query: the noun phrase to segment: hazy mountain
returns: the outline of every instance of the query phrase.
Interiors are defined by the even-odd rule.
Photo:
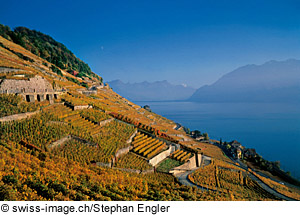
[[[204,86],[198,89],[190,98],[191,101],[208,102],[300,102],[300,60],[289,59],[285,61],[270,61],[260,65],[247,65],[239,68],[225,75],[213,84],[208,86]]]
[[[136,101],[152,101],[183,100],[188,99],[196,90],[193,88],[182,85],[173,85],[166,81],[158,81],[150,83],[146,81],[139,83],[124,83],[119,80],[115,80],[107,83],[113,88],[114,92],[115,91],[124,97],[131,100]]]

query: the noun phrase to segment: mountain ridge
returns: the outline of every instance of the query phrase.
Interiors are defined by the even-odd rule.
[[[240,67],[222,76],[222,77],[212,84],[201,87],[189,98],[190,101],[205,102],[274,102],[281,101],[294,102],[300,101],[298,93],[300,89],[300,60],[293,59],[289,59],[284,61],[278,61],[272,60],[260,65],[256,65],[252,64]]]
[[[130,82],[125,83],[120,80],[114,80],[107,83],[111,86],[116,92],[125,97],[131,100],[136,101],[163,101],[180,100],[184,100],[190,97],[195,90],[194,88],[182,85],[175,85],[170,83],[166,80],[151,82],[146,81],[134,83],[128,83]]]

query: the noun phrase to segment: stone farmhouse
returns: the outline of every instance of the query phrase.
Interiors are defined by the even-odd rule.
[[[14,79],[8,79],[0,80],[0,93],[5,94],[15,94],[22,95],[27,102],[31,102],[49,100],[51,104],[52,103],[54,98],[58,98],[58,96],[59,92],[54,92],[53,88],[49,82],[44,78],[40,76],[35,76],[35,77],[27,79],[20,79],[22,80]]]

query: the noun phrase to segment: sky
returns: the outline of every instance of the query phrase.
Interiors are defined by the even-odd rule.
[[[127,82],[134,82],[166,80],[174,84],[185,84],[197,88],[214,82],[223,75],[241,66],[249,64],[262,64],[267,61],[273,60],[300,59],[300,1],[296,0],[271,1],[243,0],[213,0],[209,1],[175,0],[119,0],[77,1],[55,0],[47,1],[26,0],[20,1],[11,0],[9,1],[2,1],[0,11],[0,23],[12,27],[22,26],[40,31],[51,36],[56,40],[64,44],[78,57],[87,63],[93,71],[103,77],[105,82],[117,79]]]

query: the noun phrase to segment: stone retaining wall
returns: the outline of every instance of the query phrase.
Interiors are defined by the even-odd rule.
[[[114,160],[117,158],[119,158],[121,155],[126,154],[132,149],[132,147],[130,144],[129,146],[124,148],[120,149],[116,152]]]
[[[168,149],[167,150],[162,152],[154,157],[148,161],[152,166],[155,166],[170,155],[171,153],[175,151],[175,146],[170,145]]]
[[[122,168],[112,167],[112,169],[114,169],[128,172],[140,174],[141,172],[141,170],[132,169]]]
[[[180,166],[174,168],[169,171],[169,173],[173,174],[175,176],[178,174],[185,172],[197,167],[196,164],[196,157],[194,156],[187,161],[187,162]]]
[[[80,110],[92,108],[92,106],[88,105],[78,105],[76,106],[68,102],[64,102],[64,106],[65,104],[66,106],[71,108],[73,110]]]
[[[72,106],[73,111],[74,110],[78,110],[89,109],[90,105],[79,105],[81,106],[77,105],[79,106]]]
[[[100,122],[98,122],[98,124],[99,126],[103,126],[110,122],[114,120],[114,118],[109,118],[111,119],[104,120]]]
[[[169,173],[173,174],[175,177],[178,174],[188,171],[189,171],[198,167],[200,167],[204,159],[202,154],[194,154],[194,156],[192,157],[185,163],[180,166],[174,168],[169,171]],[[210,158],[209,156],[208,158]]]
[[[137,131],[137,129],[130,137],[126,142],[128,144],[129,144],[127,147],[122,148],[117,151],[113,160],[113,164],[115,162],[117,158],[118,158],[124,154],[126,154],[133,148],[130,144],[131,143],[134,136],[136,135]],[[113,118],[112,120],[114,120]]]
[[[68,141],[73,140],[79,141],[79,142],[90,145],[91,146],[96,146],[96,144],[94,143],[81,138],[73,135],[69,135],[67,136],[66,136],[52,143],[47,147],[50,149],[51,149],[55,147],[63,144]]]
[[[57,121],[50,121],[46,124],[49,125],[59,125],[63,126],[64,125],[68,125],[68,123],[67,122]]]
[[[154,173],[154,168],[147,170],[142,170],[132,169],[124,168],[112,167],[110,168],[117,170],[129,172],[139,174],[145,174]],[[101,164],[102,166],[103,167],[110,167],[109,165],[111,164],[109,163],[103,163]]]
[[[143,174],[154,173],[154,167],[153,169],[145,170],[141,171],[140,174]]]
[[[72,140],[72,136],[71,135],[67,135],[69,136],[66,136],[52,143],[47,147],[50,149],[51,149],[60,145],[61,145],[70,140]]]
[[[112,164],[110,161],[110,163],[96,162],[96,165],[101,167],[105,167],[112,168]]]
[[[0,118],[0,122],[8,122],[12,121],[19,120],[34,116],[35,115],[39,113],[41,111],[37,110],[39,111],[32,112],[22,113],[13,115],[7,116]]]
[[[135,131],[131,136],[126,142],[126,143],[131,144],[133,139],[137,133],[138,132],[136,129]]]
[[[15,68],[1,67],[0,68],[0,73],[4,73],[15,72],[23,71],[21,72],[25,71],[23,72],[29,72],[22,69]]]

